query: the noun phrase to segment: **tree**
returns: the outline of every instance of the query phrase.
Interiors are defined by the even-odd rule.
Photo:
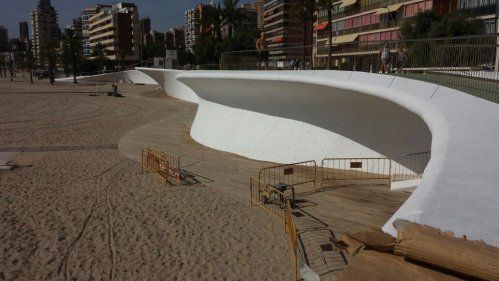
[[[99,60],[100,71],[103,71],[104,67],[104,59],[105,55],[107,52],[106,47],[101,43],[97,43],[94,47],[94,54],[98,56]]]
[[[27,70],[28,70],[30,79],[30,83],[33,84],[33,78],[34,60],[33,55],[31,51],[27,51],[23,58],[24,60],[24,65]]]
[[[49,70],[50,82],[53,85],[55,82],[55,77],[54,72],[56,67],[57,61],[58,56],[56,47],[51,43],[50,43],[43,45],[43,46],[41,50],[41,59],[44,64],[48,65]]]
[[[207,6],[206,10],[204,12],[203,19],[202,17],[203,24],[210,26],[211,28],[212,33],[214,33],[215,38],[220,41],[222,40],[222,34],[221,36],[223,24],[222,22],[223,12],[220,3],[218,3],[217,6]]]
[[[71,67],[71,72],[73,76],[74,83],[77,83],[77,79],[76,79],[78,67],[80,65],[82,58],[82,47],[80,38],[76,36],[75,31],[71,29],[66,29],[65,34],[66,32],[66,36],[63,42],[63,54],[62,59],[64,67],[67,73],[70,65]]]
[[[460,11],[443,15],[444,16],[438,15],[435,11],[431,10],[429,11],[419,12],[415,16],[404,21],[401,27],[401,34],[403,39],[424,39],[431,38],[452,37],[482,34],[484,33],[484,26],[482,21],[471,17],[464,12]]]
[[[126,56],[131,54],[132,53],[131,50],[127,49],[119,49],[117,54],[118,56],[121,60],[121,68],[124,69],[126,65]]]
[[[332,68],[332,49],[333,51],[332,44],[332,39],[333,35],[332,28],[331,23],[332,25],[332,15],[333,9],[332,0],[317,0],[316,7],[319,10],[327,10],[328,26],[328,69],[331,70]]]
[[[221,20],[222,26],[227,26],[228,28],[228,36],[229,38],[233,36],[233,32],[234,28],[238,26],[241,22],[244,17],[239,8],[237,7],[239,3],[239,0],[223,0],[223,8],[221,11]]]
[[[312,35],[313,37],[312,29],[312,25],[314,9],[315,0],[303,0],[292,8],[292,14],[300,19],[302,23],[302,35],[303,41],[302,46],[303,44],[302,55],[302,66],[305,66],[306,56],[307,51],[305,46],[310,42],[312,42]],[[309,34],[310,38],[307,38],[307,34]]]

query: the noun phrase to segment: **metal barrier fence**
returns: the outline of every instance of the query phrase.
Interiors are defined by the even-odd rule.
[[[418,179],[422,178],[423,173],[425,169],[431,158],[431,152],[423,152],[419,153],[415,153],[403,155],[394,158],[392,162],[391,169],[391,174],[392,182]]]
[[[292,215],[292,206],[290,198],[287,195],[268,184],[266,184],[255,178],[250,178],[250,206],[259,206],[268,212],[280,222],[284,224],[292,256],[293,280],[298,280],[297,255],[297,232]]]
[[[169,169],[169,164],[167,159],[155,151],[146,147],[145,149],[142,149],[142,158],[141,169],[143,174],[144,171],[151,172],[155,176],[161,180],[164,180],[165,186],[168,189]]]
[[[391,183],[391,160],[386,158],[327,158],[321,161],[321,188],[333,187],[336,183],[341,182],[371,180],[386,180],[389,186]]]
[[[288,237],[290,248],[292,254],[292,258],[293,278],[295,281],[298,280],[298,258],[297,254],[298,250],[297,237],[297,232],[295,223],[294,223],[292,210],[290,200],[287,200],[286,207],[285,226]]]
[[[182,178],[181,168],[180,163],[180,157],[175,155],[173,155],[154,149],[150,148],[153,150],[157,153],[158,153],[163,157],[168,160],[169,164],[169,175],[176,180],[177,185],[181,182]]]
[[[156,176],[161,178],[165,180],[166,187],[168,187],[168,180],[171,178],[175,179],[176,183],[179,184],[182,179],[180,164],[180,157],[166,153],[157,149],[151,148],[143,148],[142,151],[142,172],[146,171],[151,172]]]
[[[250,178],[250,206],[259,206],[270,213],[272,215],[276,217],[279,221],[283,222],[285,221],[286,203],[288,199],[287,195],[268,184],[266,184],[259,180],[255,178]]]
[[[499,104],[499,34],[474,36],[413,40],[383,41],[367,41],[363,39],[347,43],[333,44],[332,49],[332,61],[333,69],[341,70],[384,73],[430,82],[462,91]],[[329,46],[326,41],[320,40],[316,45],[284,48],[273,48],[260,52],[253,50],[222,53],[221,59],[221,70],[253,70],[326,69],[328,64],[328,56]],[[390,52],[390,57],[385,65],[381,62],[380,52],[385,42]]]
[[[267,184],[272,186],[276,186],[279,184],[284,184],[289,186],[293,186],[301,185],[309,183],[313,183],[313,189],[316,190],[317,170],[317,165],[315,161],[307,161],[304,162],[282,165],[264,168],[259,171],[259,179],[262,183]]]

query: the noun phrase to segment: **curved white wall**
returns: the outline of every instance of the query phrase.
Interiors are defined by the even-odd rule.
[[[116,72],[97,75],[89,76],[80,76],[76,79],[81,82],[99,82],[120,83],[143,84],[153,85],[157,85],[158,83],[150,77],[139,71],[135,70],[128,70],[126,71]],[[73,77],[68,77],[66,78],[56,79],[56,81],[61,82],[73,82]]]
[[[151,78],[164,89],[167,94],[175,98],[189,102],[198,103],[198,96],[188,87],[184,84],[176,80],[176,76],[184,71],[179,70],[163,69],[141,68],[136,68],[136,70],[141,72],[147,75]]]
[[[325,71],[311,72],[197,72],[178,73],[177,79],[189,86],[200,98],[199,110],[191,134],[196,140],[213,147],[258,159],[285,162],[289,160],[306,160],[326,154],[332,156],[366,156],[399,154],[427,150],[431,142],[432,158],[418,188],[385,226],[384,230],[395,236],[396,232],[391,223],[394,219],[401,218],[451,231],[474,240],[481,239],[490,244],[499,246],[499,157],[499,105],[438,85],[406,79],[365,73]]]
[[[202,79],[187,82],[200,96],[199,108],[190,135],[197,141],[212,148],[235,153],[254,159],[286,163],[299,162],[313,159],[319,162],[326,157],[392,157],[413,152],[426,151],[430,150],[431,134],[423,121],[415,114],[391,102],[362,95],[352,92],[347,95],[332,95],[329,87],[296,84],[290,89],[286,87],[287,82],[273,81],[265,84],[273,90],[271,94],[255,86],[255,82],[250,80],[228,80],[217,84],[216,88],[203,86],[208,82]],[[364,123],[361,127],[358,123],[359,119]],[[230,88],[238,88],[231,92]]]

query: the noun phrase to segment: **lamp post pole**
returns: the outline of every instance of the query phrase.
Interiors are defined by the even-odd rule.
[[[496,41],[496,55],[495,64],[495,68],[496,76],[499,72],[499,1],[496,1]]]

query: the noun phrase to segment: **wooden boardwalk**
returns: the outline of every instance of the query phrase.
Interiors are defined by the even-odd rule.
[[[410,194],[403,192],[394,192],[389,190],[387,186],[375,186],[366,185],[362,186],[341,187],[317,192],[302,192],[297,195],[299,201],[294,212],[294,218],[298,230],[301,260],[305,262],[324,280],[333,280],[335,272],[343,269],[348,263],[349,258],[347,254],[335,248],[331,241],[338,238],[342,233],[350,233],[373,228],[380,228],[406,200]],[[252,160],[232,154],[208,148],[194,141],[190,136],[190,128],[194,119],[197,105],[172,99],[164,99],[157,102],[164,102],[178,109],[164,120],[138,128],[128,133],[119,143],[119,148],[122,153],[139,160],[141,148],[150,146],[181,157],[181,166],[187,178],[185,184],[198,186],[209,185],[215,188],[219,188],[241,200],[249,197],[249,180],[251,176],[256,176],[261,168],[276,164]],[[254,212],[260,212],[262,216],[268,216],[267,212],[255,207]]]

